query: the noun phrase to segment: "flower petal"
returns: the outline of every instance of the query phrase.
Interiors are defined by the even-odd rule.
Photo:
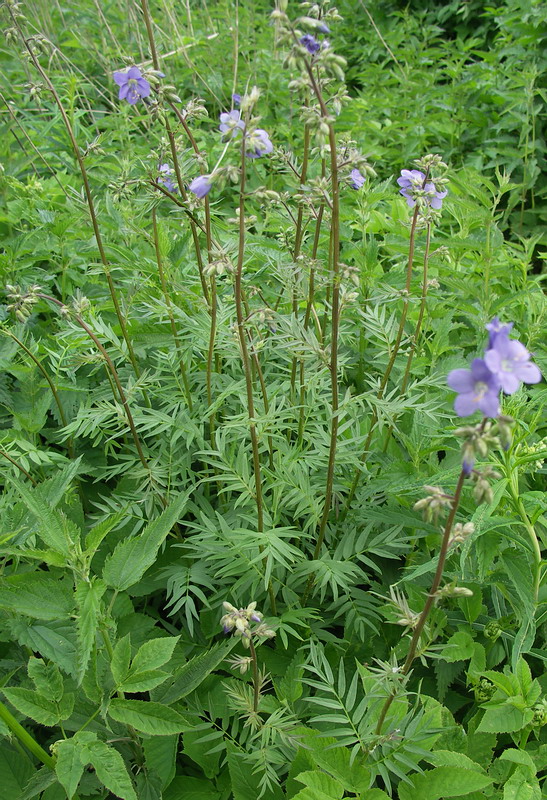
[[[458,416],[468,416],[474,413],[478,407],[478,403],[475,401],[473,392],[459,394],[454,403],[454,408]]]
[[[527,363],[516,365],[515,374],[522,382],[533,384],[541,382],[542,376],[540,370],[533,362],[528,361]]]
[[[473,390],[474,382],[470,369],[455,369],[448,374],[447,379],[448,386],[459,393],[464,392],[470,392]]]
[[[113,73],[114,80],[117,85],[122,86],[127,83],[128,79],[127,73],[125,72],[118,71]]]
[[[127,75],[129,79],[134,79],[136,80],[142,78],[142,74],[139,68],[135,66],[133,66],[128,70]]]

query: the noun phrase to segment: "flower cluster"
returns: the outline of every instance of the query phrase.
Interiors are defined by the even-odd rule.
[[[252,636],[271,638],[275,636],[275,631],[267,626],[263,621],[263,617],[261,613],[256,611],[257,602],[252,602],[245,608],[238,609],[228,602],[223,602],[223,608],[227,613],[221,618],[220,622],[226,635],[234,631],[236,636],[240,636],[245,647],[249,647]],[[251,623],[257,623],[258,627],[251,627]]]
[[[249,158],[257,158],[270,153],[273,151],[273,145],[267,132],[262,129],[257,129],[247,137],[247,150],[245,155]]]
[[[119,87],[119,100],[126,100],[131,105],[136,104],[140,98],[144,98],[149,96],[151,91],[150,83],[143,76],[139,68],[134,66],[127,70],[127,72],[119,71],[113,73],[114,80]]]
[[[173,193],[177,191],[177,188],[172,180],[173,170],[167,163],[159,165],[158,171],[160,172],[157,182],[165,187],[169,191]]]
[[[241,117],[240,111],[236,110],[233,110],[229,112],[220,113],[220,123],[219,130],[228,138],[232,138],[239,134],[240,132],[245,130],[245,124]]]
[[[435,210],[440,210],[442,207],[442,201],[448,194],[447,190],[442,191],[438,191],[434,183],[420,170],[409,170],[403,169],[397,182],[400,187],[400,194],[406,198],[409,207],[414,207],[418,201]]]
[[[507,394],[514,394],[522,383],[538,383],[541,379],[541,374],[538,368],[530,359],[530,354],[521,342],[509,339],[512,323],[502,324],[496,317],[486,327],[489,333],[488,345],[483,359],[477,358],[472,362],[471,369],[457,369],[450,372],[447,378],[448,385],[458,393],[454,405],[456,413],[460,416],[468,416],[479,410],[487,417],[497,417],[500,412],[499,394],[501,389]]]

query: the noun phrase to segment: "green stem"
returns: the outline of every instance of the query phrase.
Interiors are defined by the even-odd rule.
[[[0,702],[0,718],[24,746],[28,748],[38,760],[52,770],[55,769],[55,759],[45,751],[38,743],[20,724],[2,702]]]
[[[445,525],[442,542],[434,578],[424,606],[413,632],[408,654],[399,674],[405,675],[408,673],[417,653],[420,637],[436,598],[436,593],[440,585],[447,556],[452,529],[455,517],[460,501],[466,474],[462,468],[457,484],[448,518]],[[380,735],[387,714],[396,696],[396,689],[387,697],[379,717],[375,734]]]
[[[178,356],[184,390],[190,413],[193,407],[186,369],[182,353],[181,346],[173,314],[171,300],[169,294],[163,266],[159,241],[156,212],[156,208],[152,208],[152,214],[153,234],[156,259],[162,290],[167,307],[170,325]]]
[[[58,94],[49,77],[40,64],[32,49],[29,45],[16,19],[12,14],[13,22],[21,37],[32,62],[46,84],[53,97],[58,108],[69,137],[81,173],[87,203],[96,241],[112,301],[128,351],[128,354],[136,376],[140,378],[140,372],[121,308],[119,302],[116,289],[110,273],[110,265],[107,258],[99,228],[97,216],[85,164],[70,121]],[[143,389],[142,393],[146,404],[150,406],[146,393]]]
[[[25,469],[17,462],[6,452],[4,450],[0,450],[0,455],[5,458],[13,465],[23,474],[36,486],[37,484],[36,480],[31,476],[29,472]]]

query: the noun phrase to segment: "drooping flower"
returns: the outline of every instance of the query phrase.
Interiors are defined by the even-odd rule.
[[[357,168],[356,168],[351,171],[350,175],[351,183],[352,188],[358,190],[363,186],[365,182],[365,178]]]
[[[305,34],[299,40],[300,44],[304,46],[310,54],[316,53],[321,47],[320,43],[313,35],[309,34]]]
[[[212,187],[211,176],[209,175],[202,175],[197,177],[191,182],[189,186],[189,190],[201,199],[207,195]]]
[[[440,210],[442,206],[442,200],[449,194],[446,190],[441,192],[437,191],[435,184],[431,181],[426,181],[426,177],[424,173],[418,170],[409,170],[403,169],[397,182],[400,187],[400,194],[406,198],[409,207],[414,207],[418,196],[423,197],[427,205],[436,210]]]
[[[245,124],[243,120],[241,120],[241,113],[237,110],[233,110],[229,112],[220,113],[220,123],[219,129],[224,135],[228,134],[232,137],[236,136],[241,131],[245,129]]]
[[[530,354],[524,345],[516,340],[510,340],[505,332],[497,332],[491,347],[485,354],[485,362],[489,370],[493,373],[506,394],[512,394],[518,390],[521,382],[534,384],[539,382],[542,376],[539,369],[530,359]]]
[[[487,417],[497,417],[500,412],[499,397],[500,382],[498,378],[489,368],[483,359],[477,358],[472,361],[471,369],[457,369],[450,372],[447,377],[447,384],[458,393],[454,405],[456,413],[460,416],[468,416],[479,410]]]
[[[273,151],[273,145],[267,132],[262,129],[256,129],[247,139],[246,143],[248,148],[246,155],[249,158],[258,158]]]
[[[235,106],[238,107],[240,106],[242,97],[241,98],[241,94],[237,93],[233,93],[232,96],[232,101]]]
[[[143,77],[139,67],[133,66],[125,72],[121,71],[114,72],[113,76],[116,83],[119,87],[119,100],[125,100],[132,105],[136,104],[140,98],[149,97],[151,90],[150,83]]]
[[[501,323],[498,317],[494,317],[492,321],[485,326],[489,333],[488,349],[492,348],[495,340],[498,335],[508,335],[513,327],[513,323],[507,323],[505,324]]]
[[[323,22],[319,22],[316,27],[318,31],[324,34],[326,34],[330,33],[330,29],[327,24]]]
[[[173,169],[166,163],[159,166],[159,172],[160,174],[157,180],[157,182],[164,186],[167,190],[173,193],[177,191],[177,188],[174,183],[171,177],[173,173]]]

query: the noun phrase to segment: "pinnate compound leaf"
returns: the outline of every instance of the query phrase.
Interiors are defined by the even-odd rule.
[[[103,571],[103,578],[108,585],[122,592],[137,583],[142,577],[148,568],[153,565],[158,551],[171,529],[180,518],[187,502],[190,493],[189,489],[172,502],[157,519],[147,525],[142,533],[130,539],[120,542],[106,561]]]
[[[260,796],[265,800],[283,800],[284,794],[280,787],[275,785],[261,794],[259,783],[259,776],[253,772],[250,764],[244,760],[244,753],[231,743],[227,741],[226,745],[228,766],[233,796],[233,800],[256,800]],[[318,797],[313,800],[323,800]]]
[[[15,688],[4,688],[3,691],[7,699],[21,714],[34,720],[40,724],[51,727],[57,724],[61,718],[58,708],[54,701],[37,693],[29,689],[17,687]]]
[[[109,712],[110,716],[117,721],[130,725],[137,730],[143,733],[162,736],[174,734],[192,729],[195,723],[168,706],[155,702],[114,698],[110,703]]]
[[[492,784],[493,779],[483,773],[472,770],[446,766],[441,766],[420,774],[416,774],[409,776],[411,784],[401,781],[398,787],[400,800],[438,800],[446,798],[459,797],[481,790]]]

